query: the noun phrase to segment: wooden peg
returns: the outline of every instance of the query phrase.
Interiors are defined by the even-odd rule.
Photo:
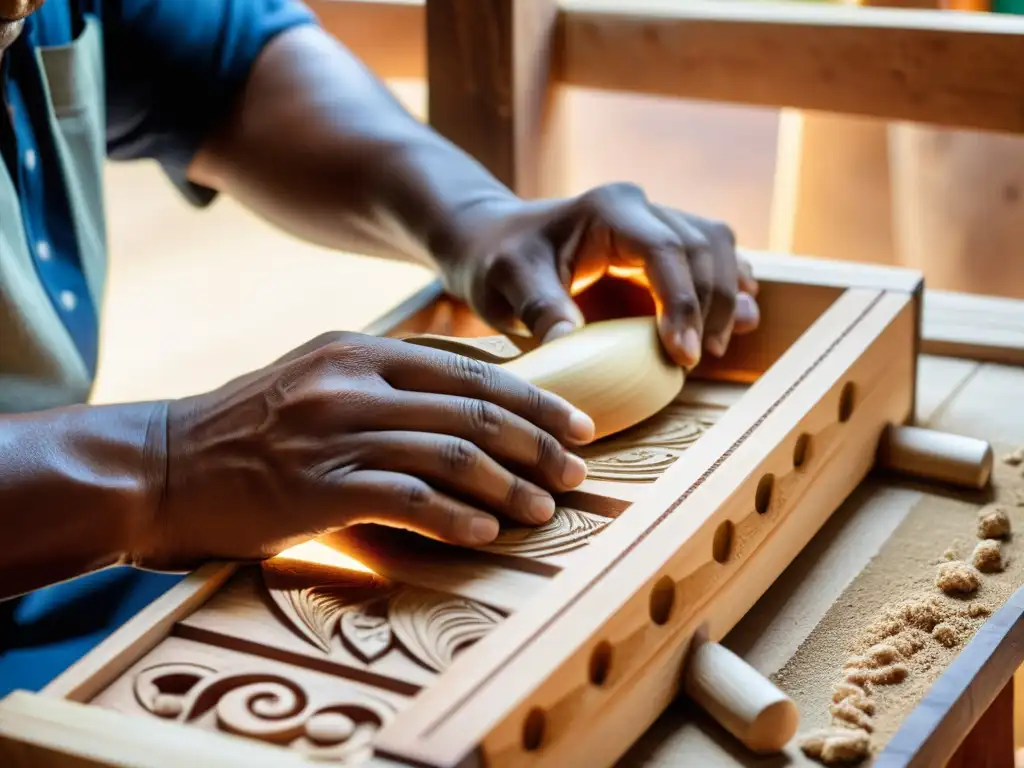
[[[778,754],[796,733],[799,723],[799,711],[791,699],[764,676],[738,656],[720,644],[709,641],[702,642],[695,639],[696,646],[691,651],[684,675],[684,691],[721,725],[749,749],[758,754]]]
[[[878,454],[878,462],[881,467],[908,475],[974,489],[982,489],[989,483],[994,463],[992,447],[987,441],[918,427],[890,425],[882,436]]]

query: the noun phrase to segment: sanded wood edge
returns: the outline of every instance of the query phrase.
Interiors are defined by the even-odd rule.
[[[42,696],[86,703],[165,637],[177,622],[197,609],[219,589],[235,571],[237,566],[233,564],[211,563],[199,568],[138,613],[92,650],[46,686],[41,692]]]
[[[703,541],[712,531],[704,529],[719,511],[717,505],[691,505],[694,514],[670,517],[677,505],[709,482],[720,491],[724,481],[733,493],[750,479],[749,453],[778,449],[790,456],[794,447],[774,442],[788,440],[807,410],[840,396],[837,390],[821,401],[820,382],[843,375],[850,348],[859,349],[883,332],[894,310],[908,320],[911,298],[904,294],[857,289],[846,292],[750,390],[739,403],[654,485],[651,493],[624,513],[617,522],[619,535],[597,540],[582,560],[557,576],[530,612],[513,615],[500,629],[467,651],[438,683],[421,693],[410,709],[380,734],[379,744],[384,753],[444,766],[459,759],[458,749],[471,750],[497,722],[492,717],[505,721],[524,706],[525,701],[580,650],[574,642],[579,634],[620,610],[642,586],[619,576],[637,569],[656,569],[661,562],[626,560],[656,540],[660,546],[675,546],[671,542]],[[560,643],[537,650],[538,638],[557,624]],[[911,384],[908,375],[906,401],[886,417],[897,421],[907,417]],[[905,322],[906,349],[895,353],[912,355],[912,325]],[[596,599],[597,610],[583,617],[577,616],[580,603],[593,607]],[[520,665],[528,659],[537,667],[526,674]],[[647,533],[665,523],[674,532]],[[836,350],[847,350],[841,358],[829,359]],[[866,455],[873,455],[874,447],[869,436]],[[581,621],[568,622],[570,613]],[[759,433],[764,422],[771,428]],[[462,729],[456,738],[451,728]]]
[[[953,357],[1011,365],[1024,365],[1024,300],[927,290],[924,297],[922,341],[921,351],[927,354]]]
[[[931,687],[919,704],[913,709],[875,761],[874,768],[923,768],[927,766],[944,765],[955,752],[972,728],[1011,679],[1024,660],[1024,588],[1019,588],[1002,608],[986,621],[975,635]]]
[[[322,764],[307,760],[288,749],[222,733],[212,732],[154,718],[129,715],[112,710],[63,700],[56,700],[23,691],[15,691],[0,702],[0,764],[8,768],[83,768],[87,767],[178,768],[184,765],[206,768],[234,768],[241,765],[257,768],[309,768]]]

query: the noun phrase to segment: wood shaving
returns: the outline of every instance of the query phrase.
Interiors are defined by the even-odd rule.
[[[809,757],[819,760],[826,765],[837,765],[860,762],[868,755],[870,746],[870,737],[866,732],[851,730],[835,730],[821,732],[805,737],[800,744],[802,751]]]
[[[1009,536],[1011,528],[1008,512],[1005,506],[998,504],[990,504],[978,512],[977,536],[981,539],[1001,539]]]
[[[974,593],[979,587],[981,582],[979,572],[970,565],[961,561],[955,561],[940,564],[934,584],[945,593],[951,595],[965,595]]]
[[[1024,459],[1016,467],[998,463],[993,472],[995,502],[982,508],[968,501],[936,494],[922,497],[880,551],[845,590],[786,665],[771,679],[793,698],[801,712],[803,726],[812,734],[799,743],[807,757],[828,765],[854,764],[878,754],[939,676],[983,623],[1024,581],[1024,558],[1015,556],[1024,546],[1011,536],[1012,527],[1024,524]],[[1003,570],[984,573],[972,565],[979,538],[996,540]],[[851,707],[868,716],[871,730],[854,727],[852,720],[861,721]],[[951,577],[952,585],[937,577],[937,571]],[[980,549],[990,553],[991,543]],[[954,586],[949,594],[941,586]]]
[[[1024,464],[1024,447],[1021,447],[1003,456],[1002,460],[1004,464],[1015,467]]]
[[[976,546],[972,556],[972,561],[975,568],[983,573],[994,573],[1004,570],[1004,566],[1001,549],[999,541],[992,539],[986,539],[979,542]]]

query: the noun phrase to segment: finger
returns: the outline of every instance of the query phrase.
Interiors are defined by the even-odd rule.
[[[361,412],[358,426],[367,430],[390,430],[413,431],[445,435],[471,441],[500,463],[512,467],[546,489],[553,491],[564,491],[577,487],[586,478],[586,466],[582,459],[570,453],[549,433],[523,418],[487,400],[419,392],[397,391],[377,404],[370,404]]]
[[[760,312],[759,307],[755,299],[748,293],[742,291],[737,295],[736,304],[734,334],[739,335],[752,332],[759,326],[760,320]]]
[[[478,503],[485,509],[503,514],[521,523],[532,525],[546,523],[554,513],[555,503],[552,495],[525,479],[516,476],[469,440],[448,435],[419,432],[389,431],[359,434],[359,443],[354,452],[360,466],[418,477],[470,503]]]
[[[387,340],[379,370],[382,377],[397,390],[455,396],[489,402],[518,416],[552,435],[559,442],[580,444],[593,440],[596,427],[590,417],[559,396],[537,387],[499,366],[449,352]]]
[[[739,270],[739,282],[740,290],[748,294],[753,297],[757,296],[759,286],[754,276],[752,266],[748,260],[741,257],[737,257],[737,261]]]
[[[513,250],[497,259],[491,269],[491,278],[497,291],[510,306],[515,319],[521,321],[534,337],[544,343],[566,335],[584,324],[583,315],[570,295],[567,285],[572,275],[560,276],[555,254],[549,242],[541,238],[532,238],[515,245]]]
[[[409,530],[444,542],[464,546],[481,546],[494,540],[499,530],[498,520],[492,515],[438,491],[422,480],[403,473],[374,470],[359,470],[332,478],[338,491],[344,496],[347,508],[345,515],[346,523],[372,523]]]

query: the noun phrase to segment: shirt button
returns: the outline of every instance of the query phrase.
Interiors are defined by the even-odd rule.
[[[36,152],[32,149],[28,149],[24,155],[24,162],[27,170],[31,172],[35,170],[37,159]]]
[[[52,255],[49,244],[45,241],[40,241],[36,246],[36,250],[39,260],[46,262],[50,260]]]
[[[62,306],[66,311],[73,311],[77,305],[77,298],[75,294],[69,290],[65,290],[60,292],[59,299]]]

